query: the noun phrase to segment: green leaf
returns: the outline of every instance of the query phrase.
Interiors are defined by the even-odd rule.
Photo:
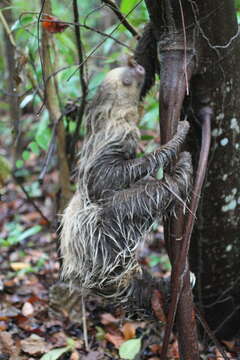
[[[142,126],[146,126],[147,129],[155,129],[158,122],[158,106],[154,107],[144,115],[145,116],[141,119],[140,124]]]
[[[126,14],[134,7],[137,2],[137,0],[122,0],[121,3],[120,8],[121,12],[125,13]]]
[[[145,134],[146,135],[142,135],[141,138],[141,140],[146,141],[153,140],[154,138],[154,136]]]
[[[25,161],[29,159],[30,155],[30,152],[26,150],[24,152],[23,150],[22,157]]]
[[[19,169],[23,167],[24,163],[24,161],[20,159],[16,161],[16,168],[17,168]]]
[[[61,355],[69,351],[69,346],[65,346],[67,347],[57,348],[59,349],[54,349],[43,355],[40,359],[41,360],[55,360],[59,359]]]
[[[36,17],[35,15],[27,14],[29,15],[25,15],[21,17],[21,22],[19,19],[15,21],[15,22],[11,27],[11,31],[14,31],[34,21],[34,16]]]
[[[96,338],[99,342],[100,341],[104,340],[106,332],[105,334],[105,331],[103,330],[104,329],[98,326],[95,327],[96,331]]]
[[[36,234],[41,231],[42,227],[39,225],[35,225],[37,226],[34,226],[24,231],[24,232],[19,235],[18,240],[19,241],[21,241],[28,237],[29,237]]]
[[[157,172],[156,177],[159,181],[160,180],[163,178],[163,168],[159,168]]]
[[[31,150],[31,151],[37,155],[41,154],[40,153],[40,150],[38,144],[35,142],[31,142],[28,146]]]
[[[155,255],[151,255],[150,257],[149,255],[149,266],[152,267],[153,267],[161,263],[161,260],[160,256]]]
[[[90,92],[91,90],[91,94],[92,96],[94,92],[95,93],[96,90],[99,85],[100,85],[104,78],[106,74],[102,71],[100,72],[98,72],[93,75],[90,80],[89,87]]]
[[[36,137],[36,141],[39,146],[40,147],[45,150],[49,149],[48,148],[48,145],[50,141],[51,137],[51,132],[49,128],[45,128],[42,132],[37,134]]]
[[[140,350],[141,348],[141,338],[137,338],[139,339],[131,339],[125,342],[120,346],[119,350],[119,354],[122,359],[133,360]]]
[[[71,338],[67,338],[67,342],[68,346],[71,350],[74,350],[76,346],[76,342]]]
[[[7,180],[8,178],[11,174],[11,166],[7,159],[0,155],[0,184]]]

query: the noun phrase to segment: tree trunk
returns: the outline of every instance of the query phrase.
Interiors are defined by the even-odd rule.
[[[236,13],[233,0],[227,0],[220,2],[211,0],[203,2],[197,1],[199,9],[199,18],[203,19],[200,25],[201,43],[200,75],[192,79],[192,93],[196,95],[199,81],[205,93],[205,97],[209,99],[214,110],[215,115],[212,122],[212,138],[211,151],[207,177],[204,191],[202,195],[195,228],[192,239],[190,257],[191,268],[197,277],[196,294],[210,326],[215,331],[219,338],[229,339],[236,334],[240,327],[239,321],[240,315],[240,278],[239,274],[240,262],[240,244],[239,240],[240,220],[239,206],[240,202],[240,178],[239,174],[240,164],[239,148],[240,118],[240,75],[239,71],[240,55],[240,45],[239,38],[232,38],[238,32]],[[195,96],[193,100],[193,109],[195,113],[199,105]]]
[[[187,114],[191,122],[191,135],[188,146],[193,156],[195,169],[199,151],[199,127],[197,123],[197,114],[201,108],[207,105],[212,107],[215,114],[212,123],[212,144],[207,177],[202,195],[192,240],[190,256],[190,268],[197,276],[196,294],[210,326],[220,338],[229,339],[239,330],[240,300],[239,284],[240,280],[239,271],[240,259],[239,224],[240,182],[238,169],[240,168],[239,145],[240,121],[240,77],[238,69],[240,57],[237,20],[233,0],[208,0],[204,1],[200,0],[191,1],[187,0],[163,0],[159,3],[151,0],[145,0],[147,5],[153,29],[154,39],[157,43],[161,69],[161,80],[160,101],[162,142],[167,141],[175,131],[177,117],[180,116],[179,105],[182,110],[182,117]],[[181,229],[180,220],[167,238],[167,243],[169,255],[173,260],[179,251],[180,244],[176,242],[177,235]],[[183,293],[179,300],[178,319],[181,323],[182,341],[184,336],[183,322],[186,312],[186,302]],[[181,79],[185,73],[186,85],[191,76],[190,89],[190,96],[186,96],[187,87]],[[167,54],[163,50],[172,51],[173,56],[167,60],[163,58]],[[176,58],[180,55],[186,63],[185,69]],[[191,66],[191,50],[194,57],[194,62]],[[187,359],[187,354],[184,349],[185,355],[180,358]],[[180,64],[180,71],[176,68]],[[169,85],[169,78],[173,80]],[[176,76],[170,75],[176,72]],[[184,98],[184,106],[181,105]]]
[[[4,27],[4,40],[6,59],[6,66],[8,73],[7,82],[8,80],[8,95],[9,111],[12,129],[13,129],[13,138],[15,143],[12,148],[13,162],[13,166],[15,169],[15,164],[18,156],[19,156],[20,131],[19,127],[20,113],[19,100],[17,79],[16,50],[14,44],[14,40],[10,32],[10,28],[14,21],[11,7],[4,10],[2,13],[6,22],[6,27]],[[12,4],[4,0],[0,6],[2,8],[8,7]]]

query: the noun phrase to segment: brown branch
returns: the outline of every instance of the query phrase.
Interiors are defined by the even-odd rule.
[[[80,106],[78,110],[78,117],[75,131],[73,136],[71,149],[70,154],[71,152],[71,157],[73,158],[75,146],[77,140],[79,135],[79,130],[81,126],[84,113],[87,101],[88,86],[85,77],[85,69],[82,65],[79,69],[79,79],[81,87],[82,93],[82,97]],[[83,51],[84,51],[81,39],[81,35],[80,28],[78,25],[79,21],[79,14],[78,9],[77,0],[73,0],[73,11],[75,26],[74,25],[77,49],[78,55],[78,62],[81,63],[83,62]]]
[[[50,35],[43,28],[42,37],[42,62],[43,76],[45,87],[45,95],[46,105],[49,112],[50,117],[52,121],[53,125],[58,123],[58,121],[61,117],[61,112],[58,100],[56,85],[52,79],[46,82],[45,79],[50,77],[51,73],[52,65],[50,55],[51,43],[50,39]],[[67,160],[65,150],[66,150],[66,146],[65,129],[62,120],[57,127],[57,145],[59,168],[59,180],[61,192],[60,201],[60,211],[62,211],[71,197],[70,177],[70,173]],[[50,0],[43,0],[43,5],[41,10],[47,13],[51,13],[51,7]],[[39,15],[39,19],[40,21],[41,11]]]
[[[104,3],[114,12],[121,22],[126,28],[130,33],[138,39],[140,39],[140,35],[134,27],[130,24],[126,18],[128,16],[124,16],[121,12],[118,6],[111,0],[102,0],[103,4]]]
[[[6,57],[7,72],[8,76],[7,78],[8,88],[8,98],[9,108],[11,123],[13,130],[14,145],[12,149],[13,161],[15,168],[15,163],[18,156],[19,149],[20,135],[20,111],[19,102],[18,85],[16,79],[16,70],[17,66],[15,56],[17,48],[16,49],[16,44],[10,30],[10,27],[13,22],[13,18],[12,9],[10,8],[4,11],[5,17],[0,9],[0,20],[3,24],[4,30],[4,35],[5,41],[4,41]],[[1,7],[8,4],[4,1],[0,6]]]
[[[176,18],[175,4],[173,9],[171,4],[167,1],[159,3],[152,0],[145,0],[153,27],[154,35],[158,42],[158,47],[160,63],[160,76],[161,80],[160,95],[160,111],[161,143],[163,144],[170,140],[176,131],[181,114],[182,107],[188,86],[186,79],[190,81],[193,71],[196,66],[194,56],[193,37],[188,35],[187,42],[182,30],[183,20],[181,17],[181,10],[178,14],[179,18]],[[180,282],[179,286],[180,290],[174,293],[180,301],[181,309],[179,308],[177,319],[178,340],[181,358],[195,360],[199,359],[198,343],[195,319],[193,308],[193,301],[191,288],[189,278],[188,262],[185,268],[186,276],[180,278],[175,278],[175,267],[182,245],[182,238],[184,230],[184,221],[183,208],[180,204],[176,212],[176,219],[173,217],[164,223],[164,228],[166,244],[169,257],[173,267],[172,276],[172,292],[174,292],[173,282]],[[174,319],[176,312],[176,307],[169,310],[161,357],[162,360],[166,359],[168,345]],[[167,29],[162,34],[162,28]]]
[[[188,254],[193,227],[200,198],[202,188],[206,173],[211,136],[211,125],[210,127],[212,113],[212,109],[208,107],[205,107],[200,110],[199,116],[202,126],[202,142],[200,156],[199,158],[195,184],[193,190],[190,208],[191,212],[188,216],[185,228],[180,252],[172,271],[172,293],[171,302],[169,308],[168,318],[162,350],[162,358],[164,359],[166,355],[169,339],[172,329],[177,307],[180,297],[186,274],[186,268],[188,271],[188,266],[187,262]]]

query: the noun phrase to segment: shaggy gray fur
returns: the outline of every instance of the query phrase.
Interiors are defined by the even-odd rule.
[[[138,105],[141,88],[144,78],[144,72],[142,68],[137,66],[120,67],[109,72],[91,104],[85,118],[88,133],[79,160],[79,174],[77,190],[65,211],[62,219],[61,252],[63,260],[62,273],[62,278],[71,282],[77,282],[82,290],[91,289],[108,297],[117,296],[127,298],[133,290],[134,278],[141,279],[142,271],[136,257],[136,248],[144,241],[144,237],[156,219],[174,210],[174,206],[181,198],[185,203],[189,189],[192,170],[190,154],[186,152],[180,153],[179,158],[171,174],[165,175],[162,181],[156,179],[156,174],[159,168],[166,168],[176,160],[189,128],[188,121],[180,122],[176,136],[169,143],[153,152],[140,158],[136,158],[136,151],[140,136],[137,124],[139,117]]]

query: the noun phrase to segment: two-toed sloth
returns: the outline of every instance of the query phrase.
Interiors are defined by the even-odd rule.
[[[120,67],[109,72],[98,90],[85,115],[87,134],[79,159],[77,189],[63,215],[61,239],[62,275],[64,279],[79,285],[82,290],[88,289],[108,297],[115,297],[126,300],[135,291],[134,286],[140,283],[145,275],[137,260],[136,249],[144,240],[145,235],[150,229],[155,220],[172,212],[175,206],[181,199],[185,202],[187,198],[190,186],[192,171],[191,158],[189,153],[180,151],[181,146],[188,132],[189,126],[187,121],[179,122],[177,133],[167,144],[142,157],[137,157],[136,152],[140,138],[140,134],[137,125],[139,118],[139,98],[145,74],[144,68],[137,64],[129,64],[128,66]],[[160,167],[165,170],[163,180],[158,180],[156,175]]]

